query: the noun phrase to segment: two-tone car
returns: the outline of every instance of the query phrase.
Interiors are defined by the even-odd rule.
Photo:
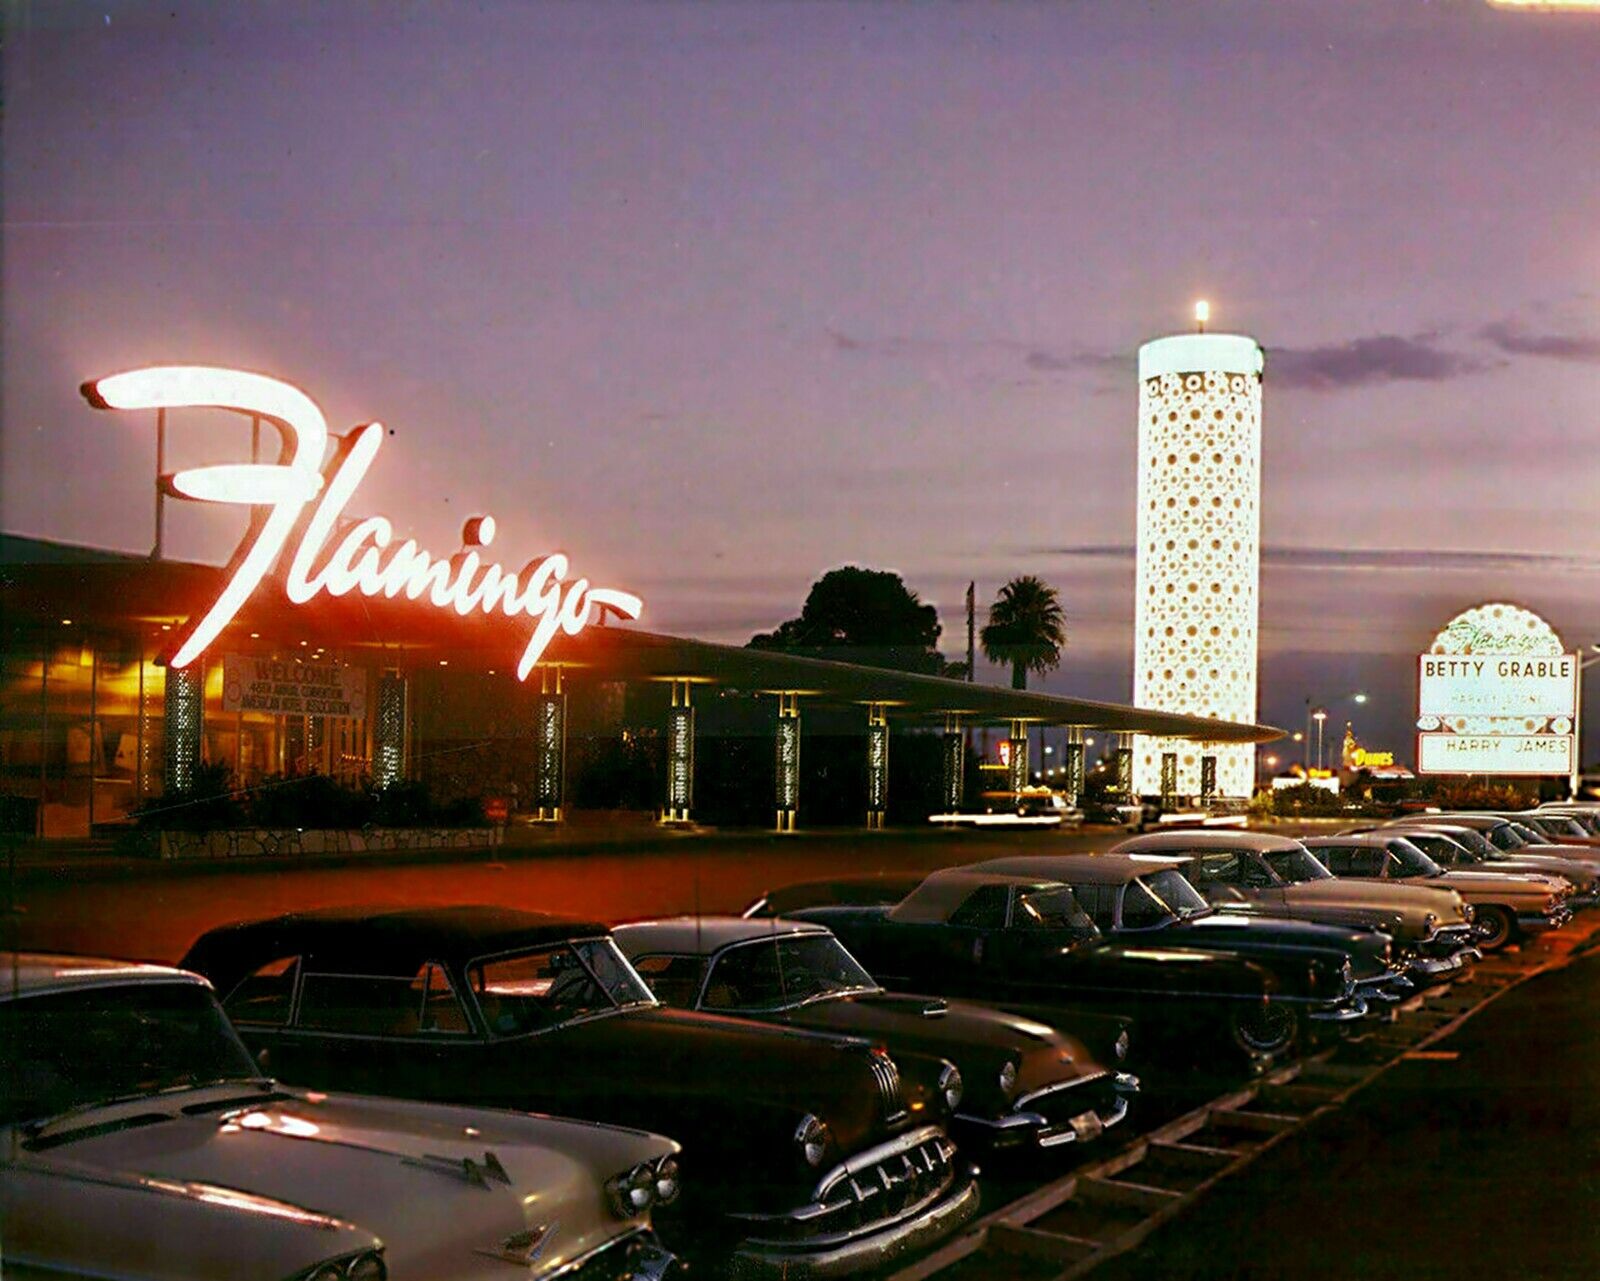
[[[890,1055],[879,1043],[662,1007],[602,925],[504,908],[464,907],[405,910],[333,909],[214,929],[195,943],[184,964],[212,979],[244,1041],[286,1080],[452,1103],[534,1110],[665,1131],[680,1139],[685,1195],[656,1219],[658,1230],[725,1273],[822,1278],[874,1267],[953,1232],[977,1209],[977,1183],[945,1129],[952,1092],[945,1059]]]
[[[1471,940],[1471,912],[1458,894],[1448,890],[1378,886],[1339,881],[1297,840],[1273,833],[1225,832],[1155,833],[1122,842],[1109,852],[1144,859],[1180,861],[1184,875],[1209,902],[1224,912],[1310,921],[1355,930],[1378,931],[1393,941],[1387,968],[1358,974],[1357,991],[1369,1000],[1396,1001],[1417,989],[1457,978],[1478,953]]]
[[[1572,883],[1558,877],[1527,873],[1505,874],[1470,871],[1444,871],[1401,833],[1388,829],[1364,835],[1306,837],[1302,844],[1337,877],[1377,881],[1396,881],[1456,890],[1474,908],[1474,942],[1485,952],[1499,950],[1518,938],[1561,927],[1571,919]]]
[[[675,1267],[650,1228],[653,1208],[678,1194],[677,1145],[659,1134],[503,1112],[307,1091],[267,1078],[236,1035],[204,979],[169,968],[77,957],[24,954],[0,959],[0,1043],[5,1063],[0,1135],[9,1157],[0,1168],[0,1237],[4,1276],[22,1281],[75,1277],[115,1281],[405,1281],[486,1281],[511,1275],[579,1281],[656,1281]]]
[[[1072,1011],[1086,1006],[1129,1014],[1142,1049],[1168,1067],[1209,1069],[1245,1058],[1260,1064],[1294,1046],[1304,1022],[1350,1023],[1365,1014],[1346,953],[1249,955],[1220,945],[1220,934],[1198,935],[1193,942],[1160,934],[1163,927],[1211,909],[1188,884],[1167,886],[1162,869],[1119,857],[1042,856],[933,871],[900,900],[877,904],[790,906],[785,915],[825,923],[878,978],[892,989],[925,991],[1017,1008]],[[1234,937],[1244,944],[1252,933],[1251,922],[1240,917]],[[794,904],[794,896],[777,890],[767,898]],[[1317,928],[1297,922],[1280,922],[1285,931]],[[1138,884],[1123,912],[1123,892]]]
[[[754,1019],[783,1026],[868,1037],[894,1054],[938,1055],[951,1061],[964,1083],[955,1115],[956,1140],[996,1149],[1078,1147],[1124,1121],[1138,1080],[1122,1069],[1130,1045],[1126,1019],[1077,1015],[1066,1027],[962,1000],[886,992],[826,927],[812,922],[732,917],[688,917],[620,925],[613,930],[618,944],[660,999],[675,1007]]]
[[[1401,832],[1426,855],[1446,871],[1458,870],[1516,874],[1528,873],[1555,876],[1572,884],[1573,890],[1569,903],[1575,910],[1600,904],[1600,864],[1560,856],[1537,854],[1534,846],[1509,853],[1496,849],[1479,831],[1446,821],[1432,824],[1407,824],[1402,827],[1380,829],[1370,826],[1352,827],[1342,834],[1366,834],[1380,830]]]

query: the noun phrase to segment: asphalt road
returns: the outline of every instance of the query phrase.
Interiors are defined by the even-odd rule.
[[[1280,1281],[1344,1277],[1375,1281],[1553,1278],[1593,1281],[1600,1271],[1600,950],[1506,993],[1423,1055],[1407,1058],[1341,1109],[1219,1186],[1192,1210],[1153,1234],[1138,1250],[1095,1272],[1096,1281]]]

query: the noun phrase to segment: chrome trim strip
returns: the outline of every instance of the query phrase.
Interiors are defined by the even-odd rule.
[[[1097,1074],[1080,1077],[1070,1081],[1058,1082],[1017,1098],[1012,1108],[1012,1113],[1024,1111],[1039,1100],[1082,1086],[1105,1080],[1112,1075],[1108,1070]]]

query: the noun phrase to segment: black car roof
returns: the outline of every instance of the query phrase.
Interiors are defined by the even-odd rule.
[[[335,907],[221,927],[204,934],[191,949],[182,964],[211,978],[220,989],[264,963],[287,956],[304,956],[308,965],[336,966],[349,973],[401,973],[432,959],[456,967],[478,957],[609,932],[604,924],[499,906],[458,906],[426,908]]]

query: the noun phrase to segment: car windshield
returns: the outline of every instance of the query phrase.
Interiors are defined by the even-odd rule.
[[[1429,833],[1409,832],[1406,839],[1436,862],[1445,863],[1475,863],[1480,861],[1478,857],[1463,849],[1449,838],[1441,834]]]
[[[1556,844],[1551,838],[1524,823],[1518,822],[1511,822],[1507,825],[1523,842],[1525,846],[1534,846]]]
[[[1404,878],[1423,876],[1437,876],[1442,874],[1443,869],[1407,838],[1391,838],[1387,843],[1388,853],[1398,866],[1390,875]]]
[[[657,1003],[646,984],[609,937],[573,942],[472,962],[467,968],[468,982],[490,1030],[498,1036],[514,1036],[548,1029],[574,1020]]]
[[[0,1046],[6,1047],[5,1088],[0,1094],[0,1124],[42,1121],[69,1110],[178,1088],[256,1079],[261,1075],[209,990],[195,983],[128,983],[22,997],[0,1003]]]
[[[1018,895],[1012,921],[1013,927],[1066,929],[1081,933],[1093,933],[1096,928],[1095,922],[1082,906],[1071,888],[1064,886],[1054,886],[1024,892]]]
[[[1297,848],[1292,850],[1277,850],[1265,852],[1263,856],[1274,872],[1286,882],[1299,883],[1332,878],[1332,874],[1305,848]]]
[[[1521,849],[1529,843],[1508,823],[1501,823],[1489,829],[1485,836],[1498,849],[1506,851]]]
[[[1124,928],[1133,929],[1146,928],[1172,920],[1200,916],[1213,911],[1212,907],[1179,871],[1168,869],[1132,881],[1125,887],[1122,906],[1122,923]]]
[[[709,1010],[771,1012],[846,994],[879,991],[878,986],[837,939],[827,934],[780,936],[732,947],[718,956],[712,966],[701,1007]]]
[[[1451,830],[1448,834],[1449,838],[1473,854],[1482,857],[1492,856],[1498,853],[1495,846],[1481,833],[1473,829],[1464,828],[1459,830]]]

